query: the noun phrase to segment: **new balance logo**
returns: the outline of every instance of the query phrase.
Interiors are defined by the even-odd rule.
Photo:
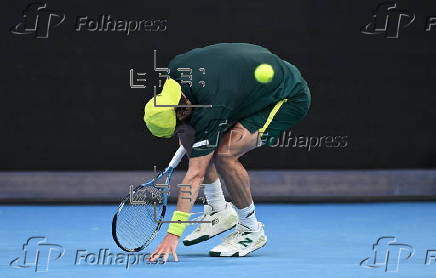
[[[245,247],[247,247],[250,243],[254,242],[249,238],[244,238],[246,239],[238,242],[238,243],[244,246]]]
[[[32,35],[36,38],[48,38],[50,30],[55,27],[59,26],[65,19],[65,14],[58,11],[47,9],[47,3],[30,3],[23,12],[22,20],[10,29],[11,34],[20,35]]]

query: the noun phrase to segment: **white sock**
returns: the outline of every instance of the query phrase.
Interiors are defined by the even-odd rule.
[[[251,230],[258,230],[258,223],[257,219],[255,215],[255,206],[253,202],[250,206],[241,209],[235,208],[237,213],[239,217],[239,223],[244,226],[248,227]]]
[[[227,203],[224,197],[221,185],[220,179],[217,179],[216,181],[210,184],[205,184],[204,187],[204,194],[206,198],[208,204],[212,207],[214,211],[221,211],[225,209]]]

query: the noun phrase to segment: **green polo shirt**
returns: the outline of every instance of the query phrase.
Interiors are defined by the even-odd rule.
[[[190,123],[195,130],[195,142],[191,152],[192,157],[204,156],[215,150],[218,145],[220,136],[235,123],[285,98],[290,98],[300,90],[300,86],[305,83],[296,67],[284,61],[264,47],[243,43],[221,43],[201,48],[197,48],[174,57],[169,63],[170,77],[180,83],[183,92],[194,105],[212,105],[212,107],[194,108],[191,118]],[[255,80],[254,73],[256,67],[261,64],[270,64],[274,70],[274,76],[272,81],[268,83],[261,83]]]

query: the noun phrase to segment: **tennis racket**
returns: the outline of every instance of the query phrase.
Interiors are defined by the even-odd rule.
[[[180,162],[186,152],[182,145],[180,146],[166,169],[151,180],[134,188],[130,187],[130,194],[124,197],[115,214],[112,221],[112,235],[115,242],[121,249],[127,252],[137,252],[148,246],[153,240],[162,226],[162,221],[165,215],[170,183],[173,172]]]

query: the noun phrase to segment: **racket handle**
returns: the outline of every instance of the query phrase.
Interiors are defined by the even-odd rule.
[[[185,148],[181,145],[180,146],[173,157],[169,164],[169,167],[174,168],[176,168],[186,153],[186,152]]]

